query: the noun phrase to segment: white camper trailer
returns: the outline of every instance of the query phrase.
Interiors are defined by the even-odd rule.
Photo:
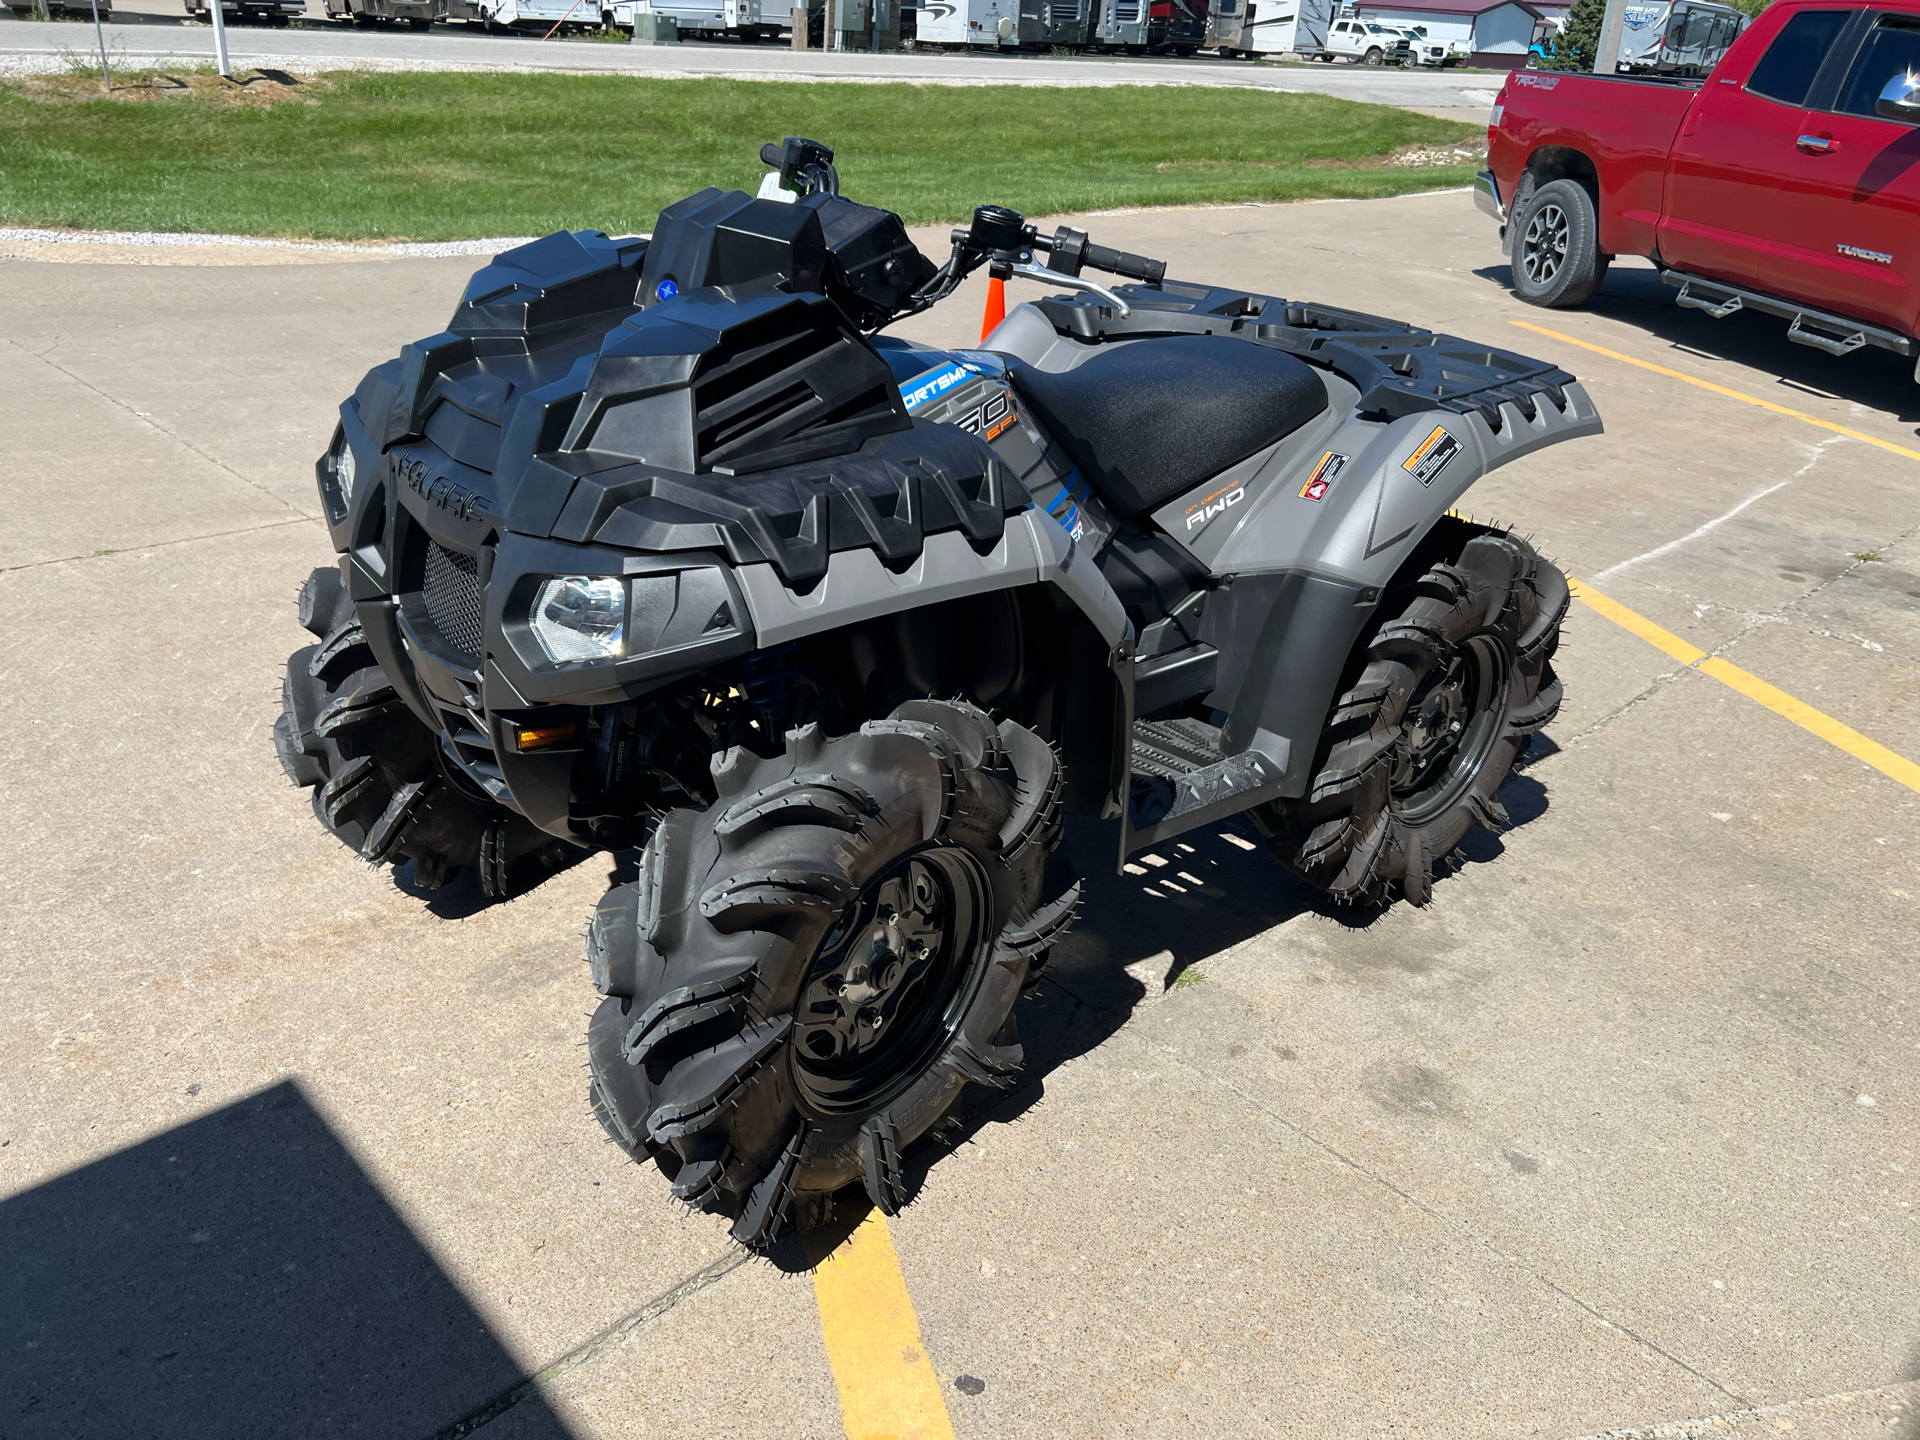
[[[635,14],[657,14],[673,20],[681,34],[715,39],[728,31],[724,0],[608,0],[601,7],[604,23],[610,28],[633,29]]]
[[[1215,0],[1205,43],[1225,56],[1297,53],[1308,57],[1325,53],[1335,0]]]
[[[915,45],[978,46],[1001,48],[1035,47],[1048,43],[1046,0],[920,0],[916,18]]]

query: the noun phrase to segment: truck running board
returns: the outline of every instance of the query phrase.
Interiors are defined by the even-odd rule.
[[[1746,308],[1789,320],[1788,340],[1840,356],[1867,346],[1889,350],[1904,357],[1916,354],[1916,343],[1912,337],[1809,307],[1787,299],[1694,276],[1676,269],[1662,271],[1663,282],[1678,289],[1677,305],[1698,310],[1718,320]]]
[[[1171,836],[1238,813],[1279,793],[1286,768],[1257,749],[1221,758],[1221,729],[1197,720],[1182,718],[1169,720],[1136,720],[1133,727],[1131,785],[1123,830],[1121,858]]]

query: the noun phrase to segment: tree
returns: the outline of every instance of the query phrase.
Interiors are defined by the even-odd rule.
[[[1552,39],[1541,65],[1543,69],[1566,71],[1592,71],[1597,54],[1606,10],[1605,0],[1576,0],[1561,31]]]

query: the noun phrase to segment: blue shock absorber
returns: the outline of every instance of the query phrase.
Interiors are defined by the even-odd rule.
[[[796,722],[803,693],[801,686],[800,647],[796,640],[756,652],[743,660],[744,685],[752,712],[769,735],[780,736]]]

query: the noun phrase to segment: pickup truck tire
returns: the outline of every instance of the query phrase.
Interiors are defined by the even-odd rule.
[[[674,810],[659,824],[642,855],[637,882],[616,886],[599,905],[586,944],[601,1003],[588,1028],[589,1103],[608,1134],[635,1161],[654,1160],[688,1206],[732,1219],[736,1240],[758,1250],[778,1240],[791,1214],[854,1182],[888,1215],[907,1201],[899,1157],[946,1114],[966,1082],[1006,1087],[1023,1061],[1012,1011],[1035,963],[1073,918],[1081,885],[1047,862],[1059,840],[1062,775],[1056,755],[1040,736],[961,702],[914,701],[846,736],[828,739],[814,724],[787,733],[781,758],[730,750],[714,762],[718,801],[706,811]]]
[[[1475,824],[1497,831],[1508,823],[1497,790],[1539,729],[1556,715],[1563,691],[1552,664],[1570,597],[1566,577],[1516,534],[1450,517],[1439,523],[1389,587],[1371,631],[1362,636],[1348,671],[1353,682],[1335,701],[1317,747],[1307,795],[1258,807],[1249,814],[1282,865],[1341,904],[1380,909],[1398,894],[1417,906],[1429,903],[1434,866],[1448,857]]]
[[[1524,302],[1546,308],[1568,308],[1584,303],[1604,279],[1611,257],[1600,252],[1594,200],[1587,188],[1576,180],[1559,179],[1537,188],[1522,188],[1508,230],[1513,288]]]
[[[1373,47],[1366,52],[1363,61],[1364,65],[1378,67],[1384,64],[1384,51],[1379,47]]]

